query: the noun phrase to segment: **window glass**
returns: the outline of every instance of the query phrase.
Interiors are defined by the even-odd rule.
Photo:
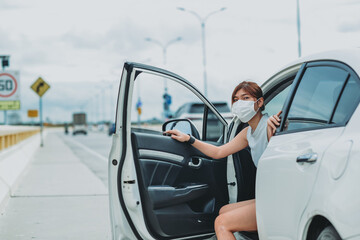
[[[174,116],[174,118],[179,119],[189,119],[193,124],[198,131],[200,136],[202,136],[203,124],[204,108],[204,104],[199,102],[198,98],[193,100],[194,101],[188,100],[181,106],[179,108]]]
[[[188,89],[182,85],[170,79],[166,79],[152,74],[142,73],[136,78],[134,85],[132,103],[132,112],[131,116],[133,131],[162,134],[162,124],[166,121],[173,118],[178,109],[187,102],[199,101],[199,99]]]
[[[289,86],[288,86],[280,92],[274,97],[265,105],[265,109],[263,112],[263,114],[267,113],[270,116],[277,114],[278,112],[282,110],[284,103],[289,93],[291,86],[290,84]]]
[[[212,111],[209,109],[208,113],[206,131],[206,139],[203,140],[212,141],[219,141],[224,131],[224,126]]]
[[[162,124],[166,121],[176,118],[181,118],[190,119],[197,129],[201,137],[203,129],[203,125],[204,105],[198,97],[186,87],[170,79],[165,79],[161,77],[143,72],[144,73],[139,74],[135,81],[133,90],[131,119],[132,123],[132,130],[134,131],[158,134],[162,134]]]
[[[359,103],[360,99],[360,85],[358,81],[352,77],[350,77],[340,99],[332,120],[332,123],[340,124],[344,123],[348,120]]]
[[[173,117],[175,118],[179,118],[177,117],[180,116],[184,110],[185,106],[181,106],[183,107],[179,107],[178,110],[177,109]]]
[[[285,125],[285,129],[290,130],[321,126],[326,125],[329,121],[339,94],[348,74],[346,71],[335,67],[325,66],[319,67],[311,67],[307,68],[296,91]]]

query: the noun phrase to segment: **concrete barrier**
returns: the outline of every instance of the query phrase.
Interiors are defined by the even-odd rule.
[[[0,144],[1,142],[0,151],[0,212],[2,211],[12,193],[12,191],[16,186],[17,182],[27,166],[33,155],[35,151],[39,148],[40,144],[40,136],[38,127],[26,127],[0,126]]]
[[[36,134],[40,131],[40,127],[22,126],[10,126],[4,125],[6,126],[0,126],[0,151],[11,146],[16,144],[25,139],[32,136],[32,135]]]

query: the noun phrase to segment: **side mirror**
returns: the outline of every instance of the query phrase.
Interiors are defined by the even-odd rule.
[[[197,139],[200,139],[200,135],[198,131],[194,125],[190,120],[186,119],[173,119],[175,120],[170,120],[166,122],[162,125],[162,130],[165,131],[169,130],[173,130],[175,129],[180,131],[185,134],[190,134]]]

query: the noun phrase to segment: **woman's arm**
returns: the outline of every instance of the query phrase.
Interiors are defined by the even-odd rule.
[[[233,139],[229,142],[221,146],[215,146],[201,141],[196,139],[194,143],[191,145],[193,146],[206,155],[214,159],[220,159],[235,153],[248,146],[248,144],[246,136],[248,127],[246,127]],[[171,138],[175,139],[181,142],[185,142],[189,140],[190,136],[183,133],[177,130],[169,130],[165,132],[171,134]]]

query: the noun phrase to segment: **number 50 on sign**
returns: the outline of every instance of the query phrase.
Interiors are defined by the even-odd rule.
[[[20,102],[19,85],[19,72],[15,71],[11,71],[13,72],[6,72],[0,73],[0,106],[4,105],[1,103],[9,103],[9,101],[13,102],[13,103],[17,102],[19,103]],[[16,106],[20,106],[20,104],[15,104]],[[9,107],[11,105],[5,104]],[[13,107],[10,109],[15,110]],[[1,110],[7,110],[5,109],[1,108],[3,109]]]
[[[11,100],[9,99],[16,93],[18,86],[17,86],[18,84],[16,78],[12,74],[8,73],[0,73],[0,97],[7,98],[7,100]]]

